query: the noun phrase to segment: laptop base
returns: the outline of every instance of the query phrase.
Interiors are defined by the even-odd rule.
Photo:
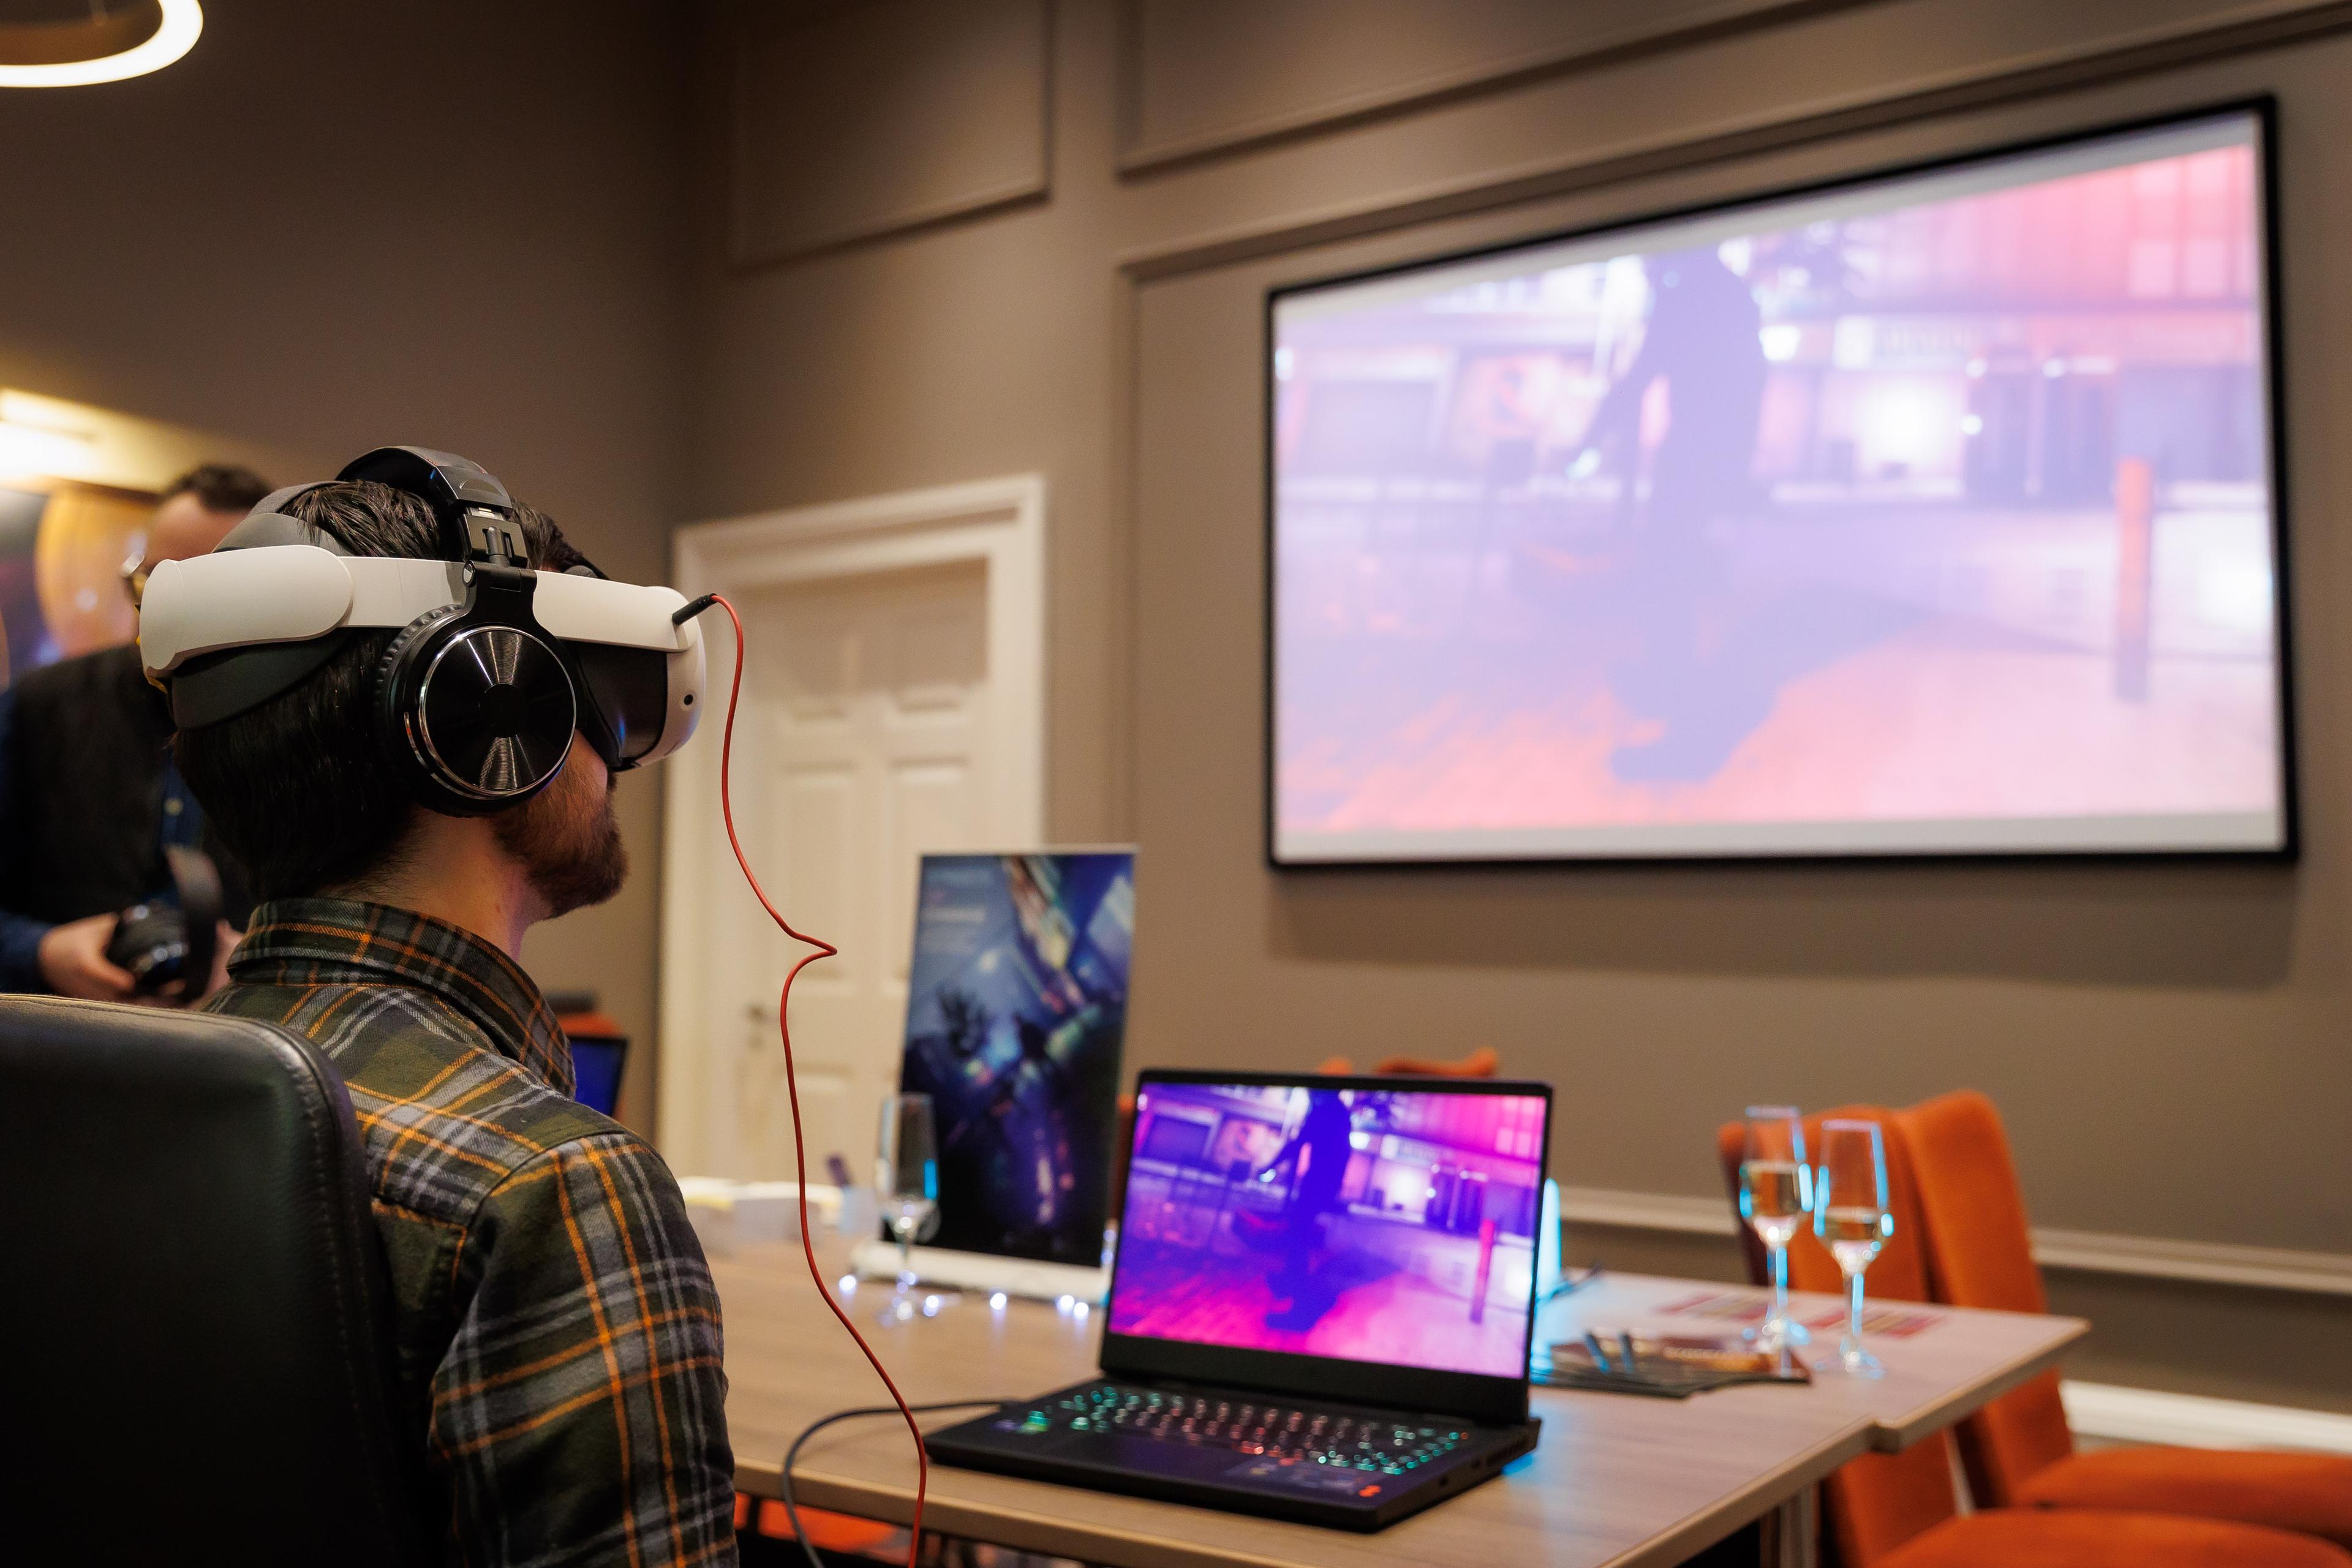
[[[1067,1388],[927,1436],[929,1455],[946,1465],[1362,1532],[1378,1531],[1494,1476],[1536,1445],[1540,1421],[1501,1426],[1192,1384],[1105,1378]],[[1261,1409],[1275,1419],[1276,1438],[1251,1426]],[[1339,1438],[1309,1441],[1307,1433],[1316,1427]]]

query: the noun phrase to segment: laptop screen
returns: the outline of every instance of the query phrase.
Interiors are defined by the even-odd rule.
[[[575,1099],[581,1103],[607,1116],[615,1114],[625,1054],[625,1041],[618,1038],[579,1037],[569,1041],[575,1069]]]
[[[1512,1378],[1526,1376],[1548,1103],[1544,1097],[1444,1087],[1318,1088],[1312,1079],[1291,1085],[1147,1081],[1139,1091],[1118,1266],[1108,1312],[1109,1331],[1141,1338]]]

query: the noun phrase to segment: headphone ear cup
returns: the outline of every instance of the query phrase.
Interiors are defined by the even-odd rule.
[[[461,606],[452,605],[420,616],[395,634],[378,664],[374,682],[374,730],[385,764],[398,773],[417,803],[444,815],[463,816],[483,815],[496,807],[459,797],[449,788],[421,742],[419,699],[425,652],[444,640],[435,636],[464,614]]]
[[[568,672],[544,642],[515,627],[477,624],[454,605],[420,617],[396,635],[379,665],[376,685],[376,727],[387,763],[402,775],[417,803],[446,816],[481,816],[520,805],[544,789],[561,771],[577,731],[577,701]]]

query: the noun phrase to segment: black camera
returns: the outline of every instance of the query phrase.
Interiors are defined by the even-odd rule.
[[[178,983],[183,997],[200,995],[211,978],[222,906],[222,889],[217,868],[202,851],[173,846],[165,851],[173,884],[173,897],[145,900],[121,911],[105,953],[109,961],[131,974],[136,991],[144,995],[161,995]]]

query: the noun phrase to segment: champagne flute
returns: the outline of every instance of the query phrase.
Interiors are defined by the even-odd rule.
[[[1745,1331],[1745,1336],[1763,1350],[1777,1351],[1810,1342],[1810,1332],[1789,1316],[1787,1249],[1813,1205],[1800,1111],[1789,1106],[1751,1106],[1746,1109],[1739,1201],[1740,1214],[1769,1253],[1773,1290],[1771,1308],[1762,1322]]]
[[[1848,1324],[1837,1350],[1838,1364],[1851,1375],[1873,1379],[1884,1375],[1884,1364],[1862,1345],[1864,1272],[1893,1229],[1881,1129],[1875,1121],[1831,1120],[1822,1125],[1820,1163],[1814,1184],[1816,1229],[1845,1277],[1849,1299]]]
[[[910,1247],[936,1219],[938,1189],[936,1138],[932,1101],[927,1094],[898,1094],[886,1097],[880,1108],[876,1189],[880,1212],[900,1250],[896,1289],[881,1312],[885,1323],[907,1321],[917,1315],[916,1276],[911,1267]]]

